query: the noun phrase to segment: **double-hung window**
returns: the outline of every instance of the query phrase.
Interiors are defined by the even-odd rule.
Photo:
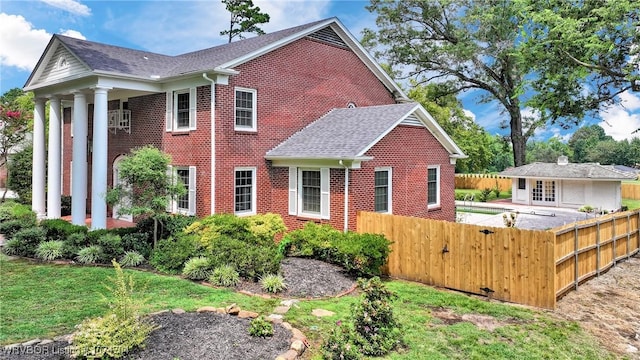
[[[434,208],[440,206],[440,166],[429,166],[427,170],[427,198],[428,208]]]
[[[173,179],[174,183],[182,183],[186,192],[182,195],[178,196],[171,201],[167,209],[170,212],[175,213],[179,213],[187,215],[196,215],[196,166],[181,167],[177,166],[176,167],[170,166],[168,170],[169,173]]]
[[[167,92],[166,105],[166,131],[187,131],[196,129],[196,112],[197,114],[196,88],[189,88]]]
[[[235,169],[235,181],[234,212],[238,215],[250,215],[256,213],[256,167],[248,167],[242,168],[240,167]]]
[[[235,130],[244,131],[257,131],[257,91],[254,89],[241,88],[237,87],[235,90]]]
[[[329,219],[330,215],[329,205],[330,185],[329,177],[330,172],[329,168],[301,168],[291,167],[289,170],[289,214],[303,217],[314,218]]]
[[[374,209],[376,212],[387,213],[391,213],[391,186],[392,182],[391,169],[390,167],[385,167],[383,168],[376,168],[374,175]]]

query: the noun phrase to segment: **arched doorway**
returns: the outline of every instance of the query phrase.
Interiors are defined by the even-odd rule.
[[[129,198],[122,198],[120,203],[113,206],[113,210],[112,217],[115,219],[126,221],[133,222],[133,216],[129,214],[119,214],[121,204],[125,204],[129,202]],[[124,157],[124,155],[120,155],[114,160],[113,165],[113,187],[117,186],[118,184],[122,183],[119,174],[119,164]]]

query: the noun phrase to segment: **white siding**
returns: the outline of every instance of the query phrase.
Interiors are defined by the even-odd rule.
[[[88,68],[83,64],[62,45],[58,45],[57,49],[56,49],[46,65],[45,65],[41,75],[33,84],[46,83],[56,81],[69,77],[84,74],[89,74],[90,72]],[[62,56],[66,59],[67,66],[60,68],[58,67],[59,61]]]

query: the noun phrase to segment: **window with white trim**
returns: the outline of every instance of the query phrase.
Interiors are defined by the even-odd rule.
[[[197,110],[196,93],[196,87],[192,88],[177,90],[166,93],[166,131],[181,131],[196,130],[196,116]]]
[[[330,189],[330,168],[303,168],[289,167],[289,214],[303,217],[329,219],[330,217],[330,205],[329,201]]]
[[[427,170],[427,202],[429,208],[440,207],[440,166],[429,166]]]
[[[254,89],[241,88],[235,87],[235,130],[246,131],[257,131],[257,91]]]
[[[235,206],[234,210],[236,215],[250,215],[256,213],[256,167],[239,167],[235,169],[235,194],[234,199]]]
[[[374,174],[374,209],[376,212],[387,213],[392,213],[391,204],[391,195],[392,175],[390,167],[384,167],[382,168],[376,168]]]
[[[196,215],[196,167],[194,166],[183,167],[177,166],[178,167],[169,166],[168,172],[175,183],[179,182],[183,184],[186,191],[183,195],[178,196],[170,202],[167,211],[174,213],[179,213],[187,215]]]

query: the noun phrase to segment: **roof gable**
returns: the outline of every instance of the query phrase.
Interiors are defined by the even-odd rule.
[[[91,69],[63,44],[58,37],[54,35],[50,41],[30,77],[27,81],[27,85],[41,85],[64,81],[79,77],[85,76],[91,74]]]

